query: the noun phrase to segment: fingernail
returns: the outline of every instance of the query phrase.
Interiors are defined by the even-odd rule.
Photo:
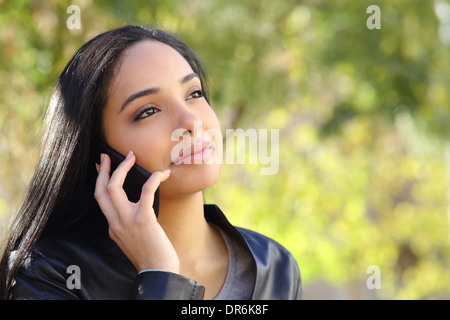
[[[129,151],[128,156],[127,154],[126,160],[127,160],[133,155],[133,151]]]
[[[102,153],[100,156],[100,165],[103,161],[105,156],[106,155]]]
[[[171,170],[169,169],[165,169],[167,170],[162,171],[162,173],[169,174],[171,173]]]

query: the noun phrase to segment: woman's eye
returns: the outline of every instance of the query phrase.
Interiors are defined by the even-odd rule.
[[[152,116],[158,112],[159,111],[157,108],[153,107],[147,107],[141,111],[136,115],[135,120],[138,120],[146,118]]]
[[[196,99],[201,98],[203,97],[203,93],[202,90],[196,90],[190,94],[187,98],[187,100],[192,99]]]

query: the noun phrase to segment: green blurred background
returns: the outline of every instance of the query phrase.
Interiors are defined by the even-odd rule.
[[[256,230],[276,239],[293,253],[301,267],[305,299],[450,299],[450,248],[449,209],[450,145],[447,141],[450,131],[450,2],[442,0],[402,1],[244,0],[60,1],[0,1],[0,222],[4,226],[18,205],[24,188],[31,176],[37,157],[42,129],[42,117],[58,75],[82,43],[99,33],[126,24],[150,24],[175,33],[197,53],[210,71],[212,102],[223,128],[279,129],[279,172],[274,175],[260,175],[261,165],[223,164],[221,181],[205,193],[206,201],[218,203],[233,224]],[[372,15],[365,10],[374,3],[381,9],[381,29],[368,29],[365,22]],[[65,24],[72,14],[66,12],[70,4],[80,6],[81,29],[70,30]],[[379,266],[381,289],[370,289],[365,282],[373,275],[366,269],[372,265]]]

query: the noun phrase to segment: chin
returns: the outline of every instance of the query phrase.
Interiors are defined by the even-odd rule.
[[[160,193],[162,197],[171,197],[179,195],[186,195],[203,191],[213,186],[218,181],[220,174],[220,164],[202,164],[200,165],[190,165],[176,166],[171,169],[171,176],[164,182],[160,185]]]

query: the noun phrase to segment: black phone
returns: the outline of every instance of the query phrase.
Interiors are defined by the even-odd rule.
[[[135,163],[128,173],[124,182],[123,188],[126,193],[130,202],[138,202],[140,198],[143,184],[148,180],[152,173],[150,173]],[[121,154],[103,142],[95,138],[94,143],[95,147],[98,161],[100,164],[100,153],[107,153],[111,160],[111,175],[121,162],[125,160],[125,156]],[[159,211],[159,186],[155,193],[153,207],[156,217],[158,217]]]

